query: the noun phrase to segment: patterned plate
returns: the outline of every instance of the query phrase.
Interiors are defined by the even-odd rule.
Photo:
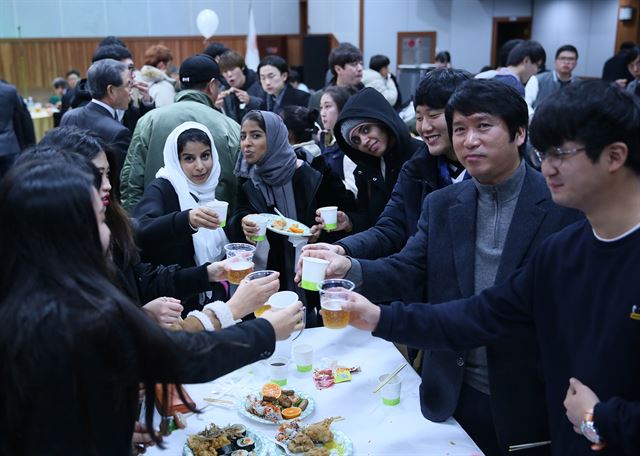
[[[247,428],[247,436],[252,438],[255,443],[255,448],[252,453],[256,456],[267,456],[271,454],[274,445],[270,442],[260,433],[251,429]],[[184,444],[182,456],[195,456],[191,449],[188,445],[188,443]]]
[[[310,228],[303,224],[292,219],[279,216],[280,215],[265,213],[261,213],[260,215],[265,217],[268,221],[267,225],[267,229],[276,233],[286,236],[296,236],[300,237],[311,236]],[[285,220],[286,226],[282,229],[272,227],[272,223],[277,220]],[[295,233],[287,230],[294,224],[297,224],[299,228],[305,231],[302,233]]]
[[[353,456],[353,444],[350,438],[343,433],[332,428],[333,436],[334,436],[332,441],[326,444],[317,444],[316,447],[323,447],[330,451],[330,456]],[[282,443],[274,446],[280,452],[276,454],[299,455],[304,453],[291,453]]]
[[[289,420],[282,420],[275,422],[269,420],[255,415],[248,411],[249,405],[247,398],[248,395],[244,395],[239,399],[237,407],[240,414],[249,419],[260,423],[278,425],[283,422],[287,422]],[[314,411],[315,405],[313,398],[306,393],[295,390],[299,397],[308,401],[308,405],[298,418],[300,419],[304,419]],[[250,392],[250,394],[261,398],[261,391]]]

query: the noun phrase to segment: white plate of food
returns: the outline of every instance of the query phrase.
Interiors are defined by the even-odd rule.
[[[280,389],[280,394],[276,393],[265,392],[266,387],[275,384],[268,384],[260,391],[254,391],[241,397],[238,403],[238,410],[240,414],[254,421],[266,424],[277,424],[294,419],[304,419],[312,413],[315,407],[315,402],[311,397],[302,391],[289,389]]]
[[[333,428],[332,423],[343,418],[338,417],[328,418],[316,423],[305,425],[298,420],[294,420],[281,424],[275,438],[277,446],[282,452],[291,455],[330,456],[353,456],[353,444],[350,438],[342,432]]]
[[[267,218],[267,229],[276,233],[287,236],[301,236],[299,237],[311,236],[310,228],[298,221],[274,214],[262,213],[260,215]]]
[[[248,428],[241,424],[234,424],[221,428],[213,423],[208,426],[200,433],[189,436],[183,448],[182,456],[203,456],[213,454],[233,456],[268,456],[273,448],[272,444],[260,433]]]

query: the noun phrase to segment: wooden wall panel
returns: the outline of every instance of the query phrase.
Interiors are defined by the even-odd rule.
[[[85,74],[91,62],[91,57],[100,40],[99,38],[43,38],[41,39],[0,39],[0,78],[16,85],[24,96],[32,89],[49,90],[53,79],[57,76],[63,76],[69,70],[73,68]],[[133,55],[137,67],[142,67],[145,49],[154,44],[163,44],[170,48],[174,56],[174,64],[178,67],[180,62],[189,56],[203,51],[208,43],[203,41],[201,37],[184,36],[180,37],[121,37]],[[287,55],[283,56],[292,65],[302,65],[302,35],[282,35],[287,44]],[[246,43],[245,36],[217,36],[214,41],[222,42],[229,48],[244,54]],[[332,35],[332,43],[339,43]]]
[[[614,53],[617,53],[621,43],[627,41],[636,42],[636,43],[640,42],[640,0],[619,0],[619,5],[618,12],[621,7],[629,7],[633,8],[633,16],[631,20],[627,21],[623,21],[617,20],[616,42],[615,45]]]

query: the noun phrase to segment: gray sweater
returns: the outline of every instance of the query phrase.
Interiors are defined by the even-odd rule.
[[[502,252],[518,199],[524,180],[526,169],[523,160],[520,165],[508,179],[496,185],[484,185],[473,179],[478,192],[476,219],[476,231],[474,275],[474,291],[477,295],[483,290],[494,285],[496,275],[500,264]],[[470,351],[466,362],[465,381],[468,385],[486,394],[490,392],[487,366],[486,347],[480,347]]]

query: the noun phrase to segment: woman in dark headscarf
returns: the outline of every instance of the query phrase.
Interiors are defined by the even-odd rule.
[[[353,205],[353,199],[336,176],[332,174],[324,174],[297,157],[288,140],[288,132],[280,116],[268,111],[251,111],[243,118],[241,130],[241,155],[238,160],[235,172],[239,179],[238,206],[230,223],[230,236],[232,240],[245,242],[257,232],[257,227],[248,215],[259,213],[274,213],[275,207],[287,217],[311,227],[312,235],[307,241],[314,242],[320,237],[326,236],[315,223],[315,212],[318,207],[336,205],[342,210],[350,210]],[[290,290],[298,292],[302,300],[305,294],[294,284],[295,262],[295,247],[283,236],[268,231],[267,236],[268,246],[258,245],[258,251],[268,249],[266,267],[280,272],[281,290]],[[313,325],[315,320],[315,310],[309,308],[307,325]]]

